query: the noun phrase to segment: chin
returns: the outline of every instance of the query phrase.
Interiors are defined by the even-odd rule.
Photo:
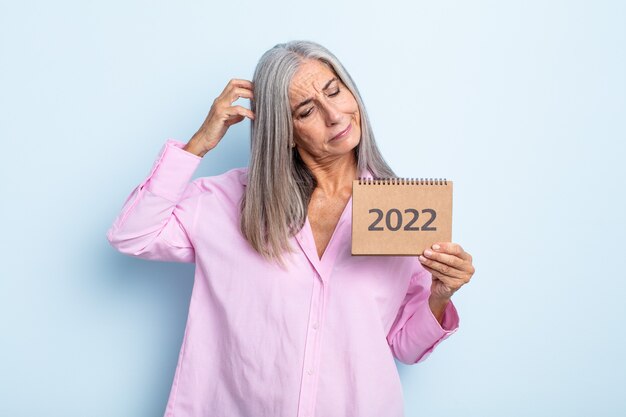
[[[352,150],[356,148],[360,142],[360,131],[358,136],[353,139],[354,138],[348,138],[343,144],[343,149],[345,146],[345,151],[347,152]]]

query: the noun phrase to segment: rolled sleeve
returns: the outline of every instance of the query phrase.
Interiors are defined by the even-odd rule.
[[[451,299],[446,306],[441,325],[431,310],[428,302],[420,304],[414,315],[422,315],[428,319],[421,321],[417,320],[413,320],[409,329],[417,335],[421,335],[422,340],[432,343],[431,347],[425,350],[423,354],[415,360],[411,361],[410,364],[418,363],[426,359],[440,343],[458,330],[459,326],[459,316],[455,306]],[[424,310],[422,313],[420,310]]]
[[[433,276],[427,271],[422,268],[412,279],[403,302],[400,307],[395,321],[387,337],[388,343],[394,356],[404,364],[414,364],[425,360],[440,343],[458,330],[460,320],[454,303],[450,300],[446,306],[441,325],[429,307],[430,285]]]
[[[193,228],[198,199],[202,191],[191,179],[200,162],[200,157],[184,150],[184,143],[173,139],[167,139],[153,165],[150,173],[128,196],[121,210],[106,233],[107,239],[112,246],[122,253],[146,259],[179,262],[194,262],[195,254],[190,232]]]
[[[198,166],[202,158],[183,149],[185,143],[172,139],[167,140],[153,166],[145,185],[146,189],[155,194],[175,203],[179,201]]]

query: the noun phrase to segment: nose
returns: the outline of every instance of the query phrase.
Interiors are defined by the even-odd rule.
[[[327,126],[332,126],[337,124],[341,122],[342,118],[342,114],[340,110],[335,103],[328,101],[324,102],[324,110],[326,122]]]

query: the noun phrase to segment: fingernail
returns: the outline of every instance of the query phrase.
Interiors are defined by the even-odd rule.
[[[440,248],[441,247],[437,244],[435,244],[432,246],[434,250],[439,250]]]
[[[432,254],[432,251],[428,250],[427,248],[424,252],[424,255],[429,256],[433,255]]]
[[[425,260],[426,262],[426,258],[424,256],[420,255],[419,257],[420,261],[424,262]]]

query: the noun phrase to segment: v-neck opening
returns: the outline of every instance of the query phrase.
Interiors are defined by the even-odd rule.
[[[353,200],[353,195],[351,194],[346,203],[328,242],[324,251],[320,257],[317,251],[317,247],[307,211],[304,224],[300,231],[295,236],[297,241],[303,252],[308,259],[312,267],[316,270],[319,277],[322,281],[326,281],[328,272],[332,270],[334,262],[341,251],[335,246],[338,244],[337,240],[341,238],[340,232],[340,228],[346,221],[346,216],[351,214],[351,208]],[[363,169],[360,174],[360,177],[367,178],[372,178],[372,173],[367,169]]]
[[[315,255],[317,256],[317,259],[321,264],[325,258],[327,258],[326,254],[328,253],[329,249],[346,214],[348,207],[352,201],[352,194],[346,203],[338,220],[336,224],[329,240],[320,258],[318,255],[317,246],[315,242],[315,237],[310,223],[308,213],[306,219],[306,224],[309,230],[309,231],[315,251]]]

